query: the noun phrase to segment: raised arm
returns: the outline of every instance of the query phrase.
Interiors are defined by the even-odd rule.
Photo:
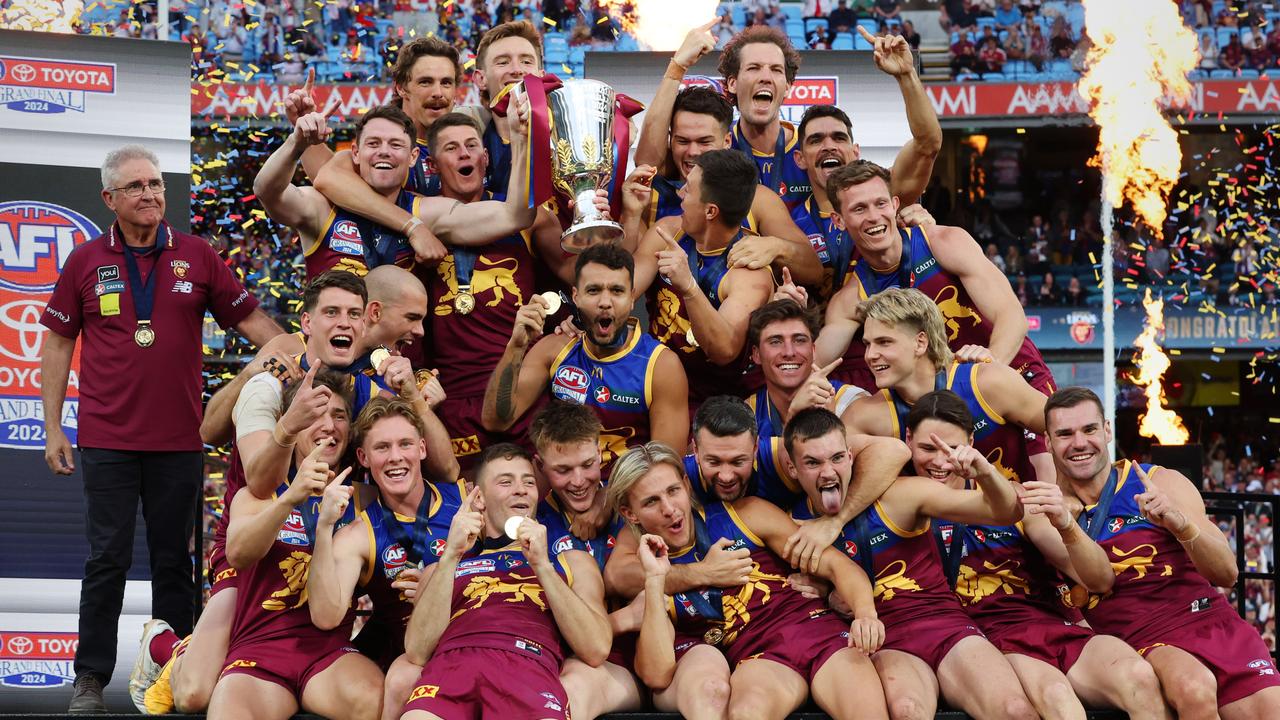
[[[350,606],[355,588],[366,567],[370,566],[369,547],[373,533],[362,517],[334,534],[334,525],[342,516],[351,499],[352,487],[335,478],[325,490],[316,527],[316,537],[307,577],[308,606],[313,624],[322,630],[332,630],[341,624]]]
[[[220,387],[210,398],[206,406],[200,429],[202,442],[215,446],[221,446],[234,438],[235,429],[232,416],[241,392],[249,380],[261,373],[271,371],[279,374],[282,380],[287,383],[300,379],[302,374],[293,358],[294,354],[302,349],[302,345],[294,334],[280,334],[263,345],[255,357],[240,370],[231,380]]]
[[[281,526],[294,508],[313,494],[323,492],[329,478],[329,468],[326,462],[319,460],[319,455],[327,446],[321,442],[303,461],[284,492],[268,499],[257,497],[246,487],[239,490],[233,499],[231,520],[227,529],[226,553],[229,564],[237,570],[242,570],[261,560],[269,551]]]
[[[450,620],[454,579],[458,564],[464,553],[472,548],[484,531],[484,520],[482,514],[474,509],[473,504],[480,491],[476,487],[469,494],[451,522],[444,550],[419,595],[406,628],[404,643],[405,652],[409,661],[421,667],[430,657]]]
[[[844,356],[860,328],[860,323],[856,318],[856,310],[860,302],[860,283],[856,277],[851,277],[845,286],[833,295],[826,308],[824,324],[815,343],[815,363],[821,366],[826,365]]]
[[[749,552],[744,549],[732,551],[725,550],[733,541],[722,538],[713,543],[704,560],[673,565],[666,577],[666,594],[674,594],[704,587],[736,587],[745,583],[752,568]],[[645,575],[637,554],[637,535],[629,531],[619,534],[614,549],[606,563],[604,575],[606,587],[611,595],[629,599],[635,597],[645,586]]]
[[[612,631],[604,605],[604,587],[597,565],[591,556],[580,550],[568,550],[557,556],[570,571],[573,584],[572,589],[559,574],[547,552],[546,527],[531,519],[526,519],[520,526],[516,536],[541,586],[560,632],[576,657],[592,667],[598,667],[606,660],[612,644]]]
[[[675,639],[675,629],[667,610],[665,587],[666,578],[672,569],[666,544],[657,535],[646,535],[641,538],[641,562],[645,575],[643,617],[636,645],[634,666],[637,675],[650,689],[659,690],[667,688],[673,680],[676,664],[674,651]]]
[[[921,513],[930,517],[943,518],[958,522],[980,524],[1009,525],[1021,520],[1023,510],[1013,486],[972,446],[963,445],[953,448],[931,433],[930,440],[949,455],[950,470],[977,483],[979,491],[952,489],[922,478],[903,478],[898,481],[891,492],[900,487],[908,488],[916,497],[916,506]]]
[[[1024,508],[1023,526],[1025,535],[1054,567],[1082,584],[1092,593],[1106,593],[1114,586],[1115,575],[1105,552],[1077,523],[1064,504],[1062,490],[1053,482],[1028,481],[1019,487],[1019,496]]]
[[[930,245],[940,265],[960,278],[964,288],[972,298],[980,315],[994,324],[989,345],[991,352],[1000,363],[1008,365],[1017,353],[1026,335],[1028,327],[1026,315],[1007,279],[983,253],[980,247],[968,232],[960,228],[936,225],[930,236]]]
[[[506,431],[531,407],[544,392],[549,381],[550,366],[556,352],[567,340],[562,336],[551,336],[538,341],[544,327],[548,305],[542,297],[536,296],[519,309],[510,339],[487,384],[481,411],[481,422],[486,431],[495,432]]]
[[[271,219],[298,230],[305,242],[310,243],[317,238],[329,212],[329,204],[323,195],[314,188],[294,186],[290,183],[305,150],[312,145],[323,143],[329,132],[324,116],[318,113],[311,113],[300,118],[293,131],[279,148],[270,155],[254,179],[253,191]]]
[[[1150,522],[1172,533],[1190,557],[1198,572],[1216,587],[1229,587],[1235,584],[1238,574],[1235,557],[1223,533],[1207,515],[1202,498],[1193,484],[1179,472],[1162,467],[1147,475],[1139,466],[1138,474],[1147,489],[1137,497],[1140,509]]]
[[[649,407],[649,422],[651,438],[683,453],[688,444],[690,421],[688,399],[688,379],[682,364],[674,351],[660,345],[654,369],[653,397]]]
[[[662,171],[668,154],[668,145],[674,102],[686,73],[704,56],[715,49],[716,41],[709,31],[719,20],[713,20],[690,30],[670,61],[653,99],[647,106],[634,157],[634,166],[650,165]]]
[[[873,45],[873,57],[879,69],[895,78],[902,94],[912,138],[905,144],[896,157],[892,170],[891,192],[899,197],[903,206],[911,205],[918,201],[927,187],[935,161],[941,149],[943,138],[942,130],[931,102],[916,71],[910,46],[903,36],[893,35],[874,37],[864,28],[858,28],[863,37]]]

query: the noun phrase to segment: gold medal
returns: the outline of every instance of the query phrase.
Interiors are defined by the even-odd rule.
[[[1088,607],[1089,598],[1090,594],[1087,588],[1083,584],[1078,584],[1071,587],[1068,596],[1070,606],[1077,609],[1082,609]]]
[[[415,382],[419,391],[420,391],[436,376],[431,370],[424,369],[415,370]]]
[[[704,634],[704,641],[711,645],[717,645],[724,639],[724,630],[719,626],[709,628]]]
[[[385,347],[378,347],[371,352],[370,357],[370,362],[375,372],[380,372],[382,364],[390,358],[391,354]]]
[[[475,309],[475,298],[469,291],[469,285],[464,288],[460,288],[455,298],[453,303],[455,311],[463,316],[469,314]]]
[[[147,348],[154,344],[155,338],[155,332],[151,327],[149,322],[139,322],[138,326],[135,331],[134,338],[137,345],[142,348]]]

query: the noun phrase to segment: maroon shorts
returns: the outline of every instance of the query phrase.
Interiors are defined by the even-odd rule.
[[[358,652],[342,634],[322,635],[317,632],[263,641],[250,641],[233,645],[228,651],[222,675],[245,674],[282,686],[299,698],[312,678],[327,668],[345,654]]]
[[[225,548],[225,538],[221,539],[215,539],[208,558],[207,572],[210,588],[210,597],[225,589],[238,588],[238,577],[235,569],[231,567],[226,557]]]
[[[537,402],[505,432],[491,433],[484,429],[481,419],[481,411],[483,404],[483,395],[454,398],[450,396],[436,409],[436,413],[450,435],[453,451],[464,474],[471,469],[481,452],[491,445],[501,442],[512,442],[532,452],[533,448],[528,439],[528,429],[533,417],[544,401]]]
[[[1085,646],[1095,635],[1091,630],[1063,621],[1046,618],[1041,621],[1035,621],[983,628],[988,639],[1001,653],[1023,655],[1049,664],[1066,674],[1079,658]]]
[[[970,636],[985,637],[983,633],[962,610],[943,607],[925,616],[885,626],[885,641],[881,650],[896,650],[916,656],[926,662],[935,673],[944,658],[957,643]]]
[[[452,649],[435,655],[427,663],[403,710],[404,714],[416,710],[428,712],[444,720],[481,720],[485,718],[539,719],[552,718],[569,719],[568,699],[554,664],[513,651],[480,647]]]
[[[1219,708],[1267,688],[1280,686],[1280,676],[1267,648],[1256,630],[1225,604],[1210,613],[1177,627],[1145,632],[1139,631],[1123,638],[1142,655],[1160,646],[1172,646],[1188,652],[1214,673],[1217,683]]]
[[[404,651],[404,639],[405,629],[404,625],[392,626],[383,619],[375,616],[370,618],[360,630],[352,642],[361,654],[373,661],[385,673],[391,665]]]
[[[803,618],[782,627],[773,627],[763,632],[742,635],[726,651],[731,666],[736,669],[740,663],[759,658],[771,660],[794,670],[811,683],[818,670],[838,651],[849,646],[849,626],[835,614],[828,611]]]
[[[638,633],[614,634],[613,643],[606,661],[625,669],[634,674],[634,662],[638,637]]]

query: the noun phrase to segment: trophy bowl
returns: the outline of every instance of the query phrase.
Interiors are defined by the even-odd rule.
[[[595,207],[596,190],[608,188],[612,177],[614,154],[613,126],[615,114],[615,92],[610,86],[595,80],[571,79],[547,95],[551,119],[551,132],[553,163],[553,181],[556,187],[575,201],[572,225],[562,233],[561,246],[566,252],[578,253],[595,244],[620,240],[623,235],[622,227],[604,216]]]

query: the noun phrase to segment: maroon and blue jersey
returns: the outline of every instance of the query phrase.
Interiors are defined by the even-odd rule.
[[[545,664],[558,670],[564,660],[563,642],[542,587],[515,541],[505,547],[470,551],[456,566],[449,624],[438,641],[434,654],[439,655],[452,650],[467,648],[485,648],[509,651],[517,650],[539,657]],[[558,572],[572,586],[572,575],[561,555],[551,558]]]
[[[780,411],[772,402],[768,395],[768,386],[761,388],[746,398],[746,403],[751,407],[755,414],[758,433],[761,438],[770,437],[781,437],[785,427]],[[841,407],[847,407],[846,402],[852,402],[852,397],[847,397],[849,393],[858,394],[864,392],[854,385],[836,380],[830,380],[835,392],[833,396],[837,414],[841,412]]]
[[[689,383],[690,405],[696,405],[712,395],[725,394],[746,395],[743,376],[746,354],[742,352],[737,360],[726,365],[717,365],[711,362],[699,346],[690,344],[688,336],[691,325],[682,300],[665,276],[658,275],[646,293],[647,309],[650,320],[650,332],[663,344],[675,351],[684,366]],[[729,251],[742,236],[741,232],[723,248],[705,253],[699,251],[693,238],[681,232],[674,239],[688,256],[694,280],[715,309],[719,309],[722,301],[721,286],[730,269],[728,263]]]
[[[860,283],[860,295],[862,299],[893,287],[918,289],[934,300],[943,315],[948,336],[948,344],[955,351],[968,344],[990,347],[993,325],[990,320],[982,317],[959,277],[943,268],[934,255],[925,230],[920,227],[899,230],[902,237],[902,253],[898,267],[880,273],[868,264],[855,258],[853,269]],[[1053,393],[1052,377],[1039,351],[1029,338],[1024,337],[1021,347],[1010,364],[1031,384],[1047,394]]]
[[[783,461],[784,446],[781,437],[769,437],[762,434],[758,437],[753,469],[745,495],[762,498],[784,509],[791,507],[803,493],[802,489],[786,470]],[[699,501],[705,504],[719,502],[711,479],[703,478],[695,454],[689,454],[684,457],[685,472]]]
[[[1018,482],[1036,480],[1035,468],[1030,461],[1031,449],[1025,432],[1021,427],[1010,424],[987,403],[980,390],[977,379],[984,365],[980,363],[962,363],[954,362],[945,373],[939,372],[936,377],[935,388],[952,390],[964,400],[974,420],[972,429],[974,448],[981,452],[1003,477]],[[887,388],[880,391],[881,396],[890,407],[896,436],[906,442],[906,418],[912,406],[893,390]]]
[[[822,304],[829,300],[834,293],[843,287],[854,255],[854,244],[847,231],[836,226],[834,220],[835,214],[821,211],[815,198],[811,193],[799,204],[791,208],[791,217],[796,224],[807,236],[823,267],[823,280],[818,290],[818,299]]]
[[[694,542],[690,547],[671,551],[670,559],[673,564],[685,564],[703,560],[713,544],[722,538],[734,541],[726,550],[748,549],[753,564],[747,583],[737,588],[710,588],[678,593],[667,598],[668,609],[679,634],[702,634],[716,626],[723,632],[722,647],[729,647],[742,636],[756,637],[789,627],[798,620],[829,612],[820,600],[807,598],[786,583],[792,569],[743,523],[732,506],[721,502],[707,503],[701,512],[693,510]]]
[[[1058,599],[1057,572],[1024,534],[1022,524],[1003,526],[970,525],[935,519],[934,527],[945,569],[964,608],[983,630],[993,632],[1021,625],[1048,621],[1063,623],[1069,622]]]
[[[313,495],[291,510],[279,529],[268,553],[251,566],[238,572],[238,592],[230,636],[232,646],[309,635],[330,635],[335,633],[349,638],[354,616],[350,611],[340,627],[332,631],[321,631],[312,624],[306,586],[318,519],[321,497]],[[353,521],[355,517],[354,505],[350,503],[335,526],[335,530]],[[275,496],[280,497],[290,485],[287,481],[276,489]]]
[[[461,480],[450,484],[426,483],[426,492],[416,517],[404,516],[389,509],[376,498],[360,514],[367,532],[370,562],[358,584],[369,596],[373,606],[372,616],[392,627],[404,629],[414,607],[401,590],[391,586],[399,574],[408,567],[424,567],[436,563],[444,550],[450,524],[461,505],[466,492]]]
[[[512,156],[509,141],[503,139],[496,126],[495,122],[491,120],[484,130],[482,141],[488,155],[488,163],[485,180],[485,188],[498,195],[498,200],[506,197],[511,170]]]
[[[1079,518],[1079,524],[1106,552],[1116,577],[1112,590],[1104,595],[1091,595],[1082,611],[1092,627],[1099,633],[1113,634],[1123,638],[1153,630],[1181,626],[1197,618],[1220,612],[1234,613],[1225,597],[1200,574],[1183,547],[1170,532],[1149,522],[1139,507],[1136,496],[1146,491],[1134,464],[1126,460],[1115,464],[1097,503],[1086,508]],[[1141,465],[1148,477],[1158,470],[1158,466]]]
[[[588,553],[595,561],[602,572],[618,536],[625,527],[625,522],[618,516],[612,517],[593,539],[585,541],[575,537],[570,529],[573,519],[572,512],[562,506],[553,492],[539,503],[536,520],[545,527],[547,532],[548,552],[555,557],[569,550],[578,550]]]
[[[845,525],[832,545],[861,565],[874,585],[874,595],[878,616],[887,628],[931,615],[941,608],[959,610],[959,601],[951,590],[928,521],[921,529],[911,530],[898,528],[878,501]],[[821,517],[804,498],[795,505],[792,515],[797,520],[811,520]]]
[[[812,191],[807,173],[796,164],[793,151],[798,147],[798,133],[794,125],[782,120],[774,152],[764,153],[755,150],[742,135],[739,121],[734,127],[732,133],[732,148],[744,152],[755,161],[758,172],[758,183],[778,193],[789,209],[799,206]],[[790,140],[786,140],[788,128],[792,131]]]
[[[641,331],[635,318],[627,320],[625,340],[619,348],[607,355],[597,357],[580,336],[572,340],[562,348],[550,366],[550,394],[557,399],[590,407],[600,419],[603,428],[599,438],[602,477],[607,478],[613,462],[630,447],[642,445],[651,439],[649,411],[653,398],[654,370],[661,353],[671,351],[652,336]]]
[[[304,250],[306,279],[310,280],[327,270],[344,270],[363,276],[370,268],[385,264],[394,264],[409,269],[415,265],[415,254],[405,235],[338,207],[333,206],[317,241]],[[416,214],[420,197],[409,191],[401,189],[396,199],[396,204],[411,214]]]
[[[417,162],[412,166],[404,187],[409,191],[428,197],[441,195],[441,184],[440,177],[431,163],[429,147],[424,139],[416,139],[416,145],[419,151]]]
[[[654,176],[649,204],[643,215],[643,220],[647,226],[651,226],[660,219],[671,216],[679,216],[683,214],[680,192],[686,182],[682,180],[674,180],[660,176]],[[749,211],[740,225],[745,229],[759,235],[759,227],[753,213]]]

